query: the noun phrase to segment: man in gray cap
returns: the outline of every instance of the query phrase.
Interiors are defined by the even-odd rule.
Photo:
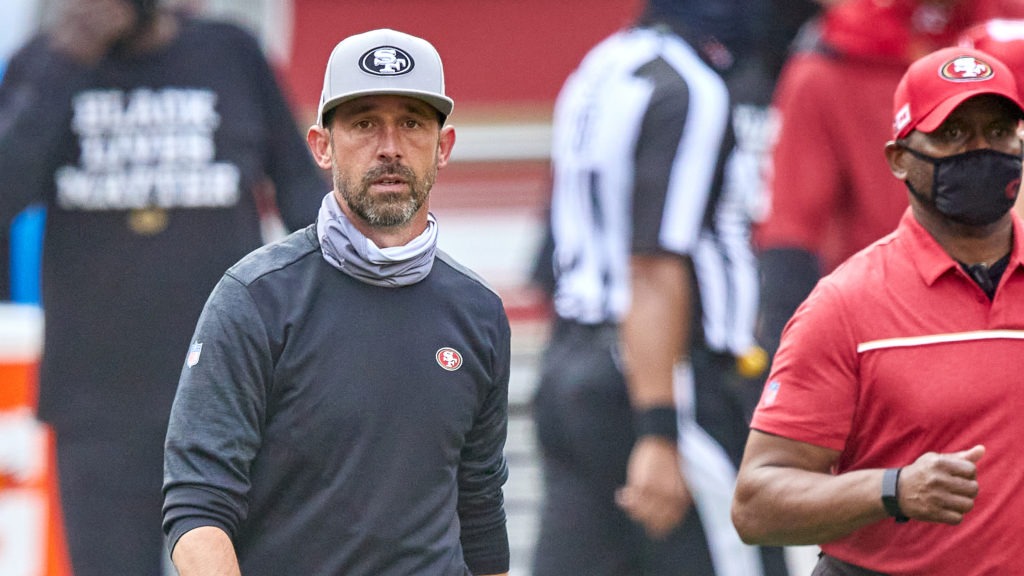
[[[502,489],[508,473],[502,450],[506,436],[510,330],[500,299],[483,281],[436,249],[437,224],[427,205],[437,170],[447,164],[455,139],[454,129],[444,124],[454,104],[445,94],[442,65],[436,50],[426,41],[393,30],[376,30],[342,40],[329,59],[316,123],[306,137],[318,165],[331,170],[334,188],[324,199],[316,223],[250,255],[228,270],[210,297],[197,326],[181,376],[166,443],[164,526],[175,565],[182,576],[316,574],[355,576],[508,574],[509,555]]]

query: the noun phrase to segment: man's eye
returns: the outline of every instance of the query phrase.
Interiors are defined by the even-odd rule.
[[[963,132],[959,127],[955,126],[947,126],[940,134],[943,139],[949,141],[955,140],[962,136]]]
[[[1001,125],[993,128],[992,131],[994,135],[1001,137],[1005,137],[1012,134],[1016,134],[1015,126],[1005,125]]]

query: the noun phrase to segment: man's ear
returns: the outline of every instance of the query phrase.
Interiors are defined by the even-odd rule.
[[[312,125],[307,132],[307,144],[317,165],[323,169],[332,169],[331,156],[331,135],[330,131],[317,125]]]
[[[453,126],[449,125],[442,126],[439,136],[438,168],[442,168],[447,165],[453,148],[455,143],[455,130]]]
[[[908,172],[907,165],[907,158],[909,155],[904,147],[894,141],[888,141],[885,146],[884,152],[892,174],[899,180],[906,180]]]

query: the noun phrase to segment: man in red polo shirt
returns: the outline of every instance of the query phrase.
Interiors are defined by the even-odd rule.
[[[819,544],[824,552],[814,575],[865,574],[952,576],[1020,573],[1024,544],[1019,535],[1019,518],[1024,517],[1024,469],[1019,462],[1020,415],[1024,410],[1024,376],[1018,362],[1024,355],[1024,225],[1012,208],[1020,186],[1022,144],[1016,129],[1024,112],[1010,68],[986,53],[967,48],[946,48],[915,61],[901,79],[894,97],[894,139],[884,146],[893,176],[907,184],[910,206],[894,232],[855,255],[819,283],[787,325],[753,422],[733,501],[733,522],[747,543],[782,545]]]

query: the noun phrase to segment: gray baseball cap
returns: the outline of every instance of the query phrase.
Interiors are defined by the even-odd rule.
[[[405,95],[423,100],[447,117],[451,114],[454,104],[453,100],[445,95],[443,68],[439,54],[431,44],[423,39],[390,29],[379,29],[348,37],[338,43],[331,53],[327,66],[318,111],[317,122],[322,128],[324,113],[346,101],[364,96],[386,94]]]

